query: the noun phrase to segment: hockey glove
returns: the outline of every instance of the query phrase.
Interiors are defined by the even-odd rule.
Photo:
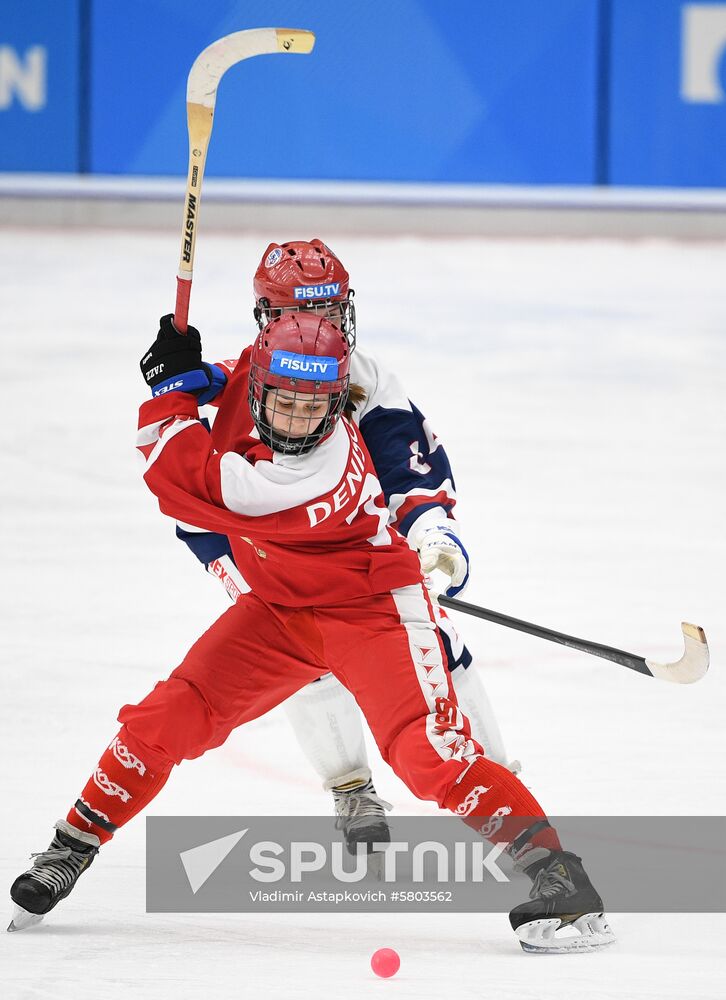
[[[201,338],[198,330],[190,326],[186,335],[180,334],[173,325],[173,313],[160,318],[160,328],[155,341],[139,363],[146,383],[151,387],[153,397],[172,391],[183,391],[197,396],[200,405],[209,402],[226,384],[226,376],[221,369],[202,361]]]
[[[450,583],[445,592],[446,596],[453,597],[460,593],[468,583],[469,575],[469,558],[465,548],[456,535],[445,524],[427,528],[421,536],[418,547],[422,572],[427,575],[438,569],[450,578]]]

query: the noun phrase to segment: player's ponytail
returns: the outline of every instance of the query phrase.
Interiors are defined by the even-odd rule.
[[[353,413],[366,398],[366,392],[364,388],[355,383],[350,383],[347,402],[344,411],[344,416],[351,418]]]

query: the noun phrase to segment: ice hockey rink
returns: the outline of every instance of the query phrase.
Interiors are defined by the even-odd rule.
[[[667,685],[585,655],[474,619],[458,621],[498,715],[509,753],[523,762],[522,778],[553,815],[704,815],[724,813],[724,579],[726,242],[360,238],[329,238],[356,287],[359,344],[393,367],[449,452],[457,479],[460,518],[473,565],[467,600],[662,661],[679,658],[682,620],[703,625],[710,641],[712,670],[697,686]],[[43,850],[114,732],[118,706],[143,696],[226,606],[227,596],[178,541],[141,479],[134,448],[136,407],[146,397],[137,362],[155,335],[158,316],[173,309],[177,234],[24,228],[2,230],[0,304],[6,418],[3,422],[3,801],[0,858],[7,888],[33,852]],[[286,998],[450,997],[545,1000],[723,997],[724,916],[610,914],[618,945],[599,954],[544,957],[523,955],[504,914],[146,915],[143,821],[138,817],[107,846],[72,895],[37,928],[1,937],[2,995],[10,1000]],[[327,814],[332,803],[299,753],[282,708],[235,733],[225,746],[179,768],[150,809],[153,815]],[[268,239],[308,238],[327,233],[266,233],[241,237],[202,231],[198,246],[191,314],[210,360],[237,356],[253,335],[251,276]],[[370,745],[376,789],[402,814],[431,813],[435,806],[416,801]],[[396,948],[403,964],[394,980],[375,979],[368,960],[379,947]]]

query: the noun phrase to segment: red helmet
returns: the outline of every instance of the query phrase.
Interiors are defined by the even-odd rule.
[[[304,454],[316,446],[333,428],[345,407],[348,398],[350,351],[347,339],[340,329],[325,318],[312,313],[284,313],[271,321],[260,332],[252,348],[249,379],[249,403],[252,416],[262,441],[275,451],[287,454]]]
[[[354,292],[349,287],[349,274],[335,254],[319,239],[308,241],[294,241],[281,244],[272,243],[267,248],[255,273],[253,283],[256,305],[254,314],[260,328],[284,311],[313,311],[323,315],[341,329],[346,336],[351,350],[355,348],[355,311],[353,301]]]

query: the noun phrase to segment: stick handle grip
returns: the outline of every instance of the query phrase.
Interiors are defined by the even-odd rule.
[[[188,325],[188,318],[191,288],[192,282],[192,278],[184,278],[177,276],[177,289],[176,302],[174,314],[174,325],[177,331],[182,334],[186,334]]]

